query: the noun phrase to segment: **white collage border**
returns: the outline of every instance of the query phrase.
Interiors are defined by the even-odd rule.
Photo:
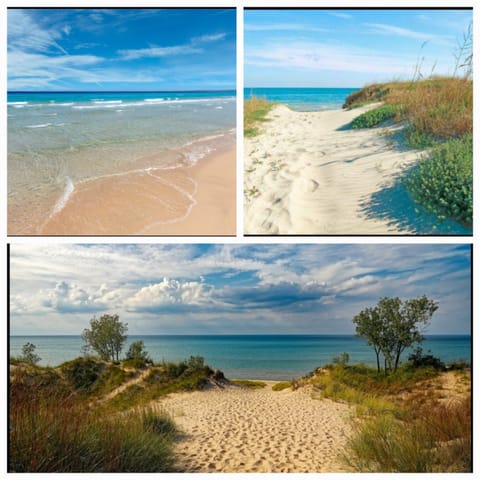
[[[0,437],[0,478],[7,477],[7,387],[8,377],[7,364],[8,352],[7,325],[8,295],[7,244],[95,243],[151,243],[166,244],[170,243],[187,244],[201,243],[266,244],[308,243],[339,244],[473,244],[472,322],[473,370],[473,452],[478,444],[480,434],[478,373],[479,355],[475,346],[479,337],[474,318],[480,307],[480,294],[475,295],[474,289],[480,282],[480,263],[479,259],[480,241],[478,230],[480,199],[480,183],[478,161],[479,150],[477,113],[480,109],[477,84],[479,47],[477,39],[480,32],[480,7],[476,8],[473,1],[456,0],[395,0],[289,0],[189,0],[142,0],[138,2],[131,0],[62,0],[3,0],[0,10],[0,141],[1,148],[0,179],[0,236],[1,244],[0,265],[2,273],[0,279],[0,310],[4,321],[1,332],[1,344],[0,390],[1,394]],[[243,10],[249,7],[282,8],[380,8],[391,7],[432,8],[449,7],[454,8],[473,7],[474,43],[474,223],[473,236],[466,237],[448,236],[370,236],[244,237],[243,232],[243,90],[244,85],[243,72]],[[139,237],[133,236],[111,237],[7,237],[7,111],[7,7],[39,8],[43,7],[112,8],[117,7],[144,8],[153,7],[211,7],[236,8],[237,12],[237,217],[237,235],[232,237],[185,236],[181,237]],[[276,474],[288,478],[320,478],[320,474]],[[333,474],[321,474],[322,478],[354,478],[360,474]],[[473,455],[473,472],[480,472],[480,457]],[[207,479],[225,474],[194,474],[195,479]],[[449,478],[471,478],[469,474],[448,474]],[[184,478],[190,474],[168,474],[168,478]],[[250,478],[268,477],[274,474],[249,474]],[[120,478],[120,474],[102,474],[102,478]],[[393,474],[393,478],[411,478],[411,474]],[[229,474],[229,478],[244,478],[244,474]],[[27,474],[16,474],[15,478],[27,478]],[[55,478],[65,478],[68,474],[57,474]],[[148,474],[135,474],[135,478],[144,477]],[[447,474],[435,474],[434,477],[443,476]],[[163,474],[153,474],[157,477]]]

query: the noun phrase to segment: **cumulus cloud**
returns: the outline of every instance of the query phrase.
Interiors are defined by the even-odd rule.
[[[138,312],[145,311],[154,311],[159,310],[166,306],[178,305],[183,306],[195,306],[204,305],[210,301],[213,288],[205,283],[192,281],[183,282],[173,279],[165,278],[159,283],[150,285],[142,288],[129,298],[125,302],[126,307],[130,310]]]

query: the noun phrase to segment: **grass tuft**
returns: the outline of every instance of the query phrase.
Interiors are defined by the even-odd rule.
[[[267,386],[265,382],[253,380],[232,379],[231,382],[232,383],[239,386],[244,387],[251,389],[261,389]]]
[[[269,121],[265,117],[276,104],[265,99],[253,96],[244,102],[244,137],[252,137],[259,134],[258,123]]]

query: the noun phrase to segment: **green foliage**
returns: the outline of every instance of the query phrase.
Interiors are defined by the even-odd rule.
[[[413,127],[411,126],[406,128],[403,136],[403,140],[408,147],[416,149],[425,149],[433,146],[438,143],[438,140],[431,134],[418,131]]]
[[[272,386],[272,390],[275,391],[281,391],[285,389],[293,387],[292,386],[292,382],[284,381],[283,382],[279,382]]]
[[[41,359],[36,353],[35,355],[36,346],[29,342],[22,346],[22,355],[16,361],[26,363],[32,365],[36,365]]]
[[[146,365],[148,363],[153,363],[149,356],[147,351],[145,351],[144,343],[141,339],[130,344],[129,349],[126,355],[126,360],[131,362],[132,366],[139,368]]]
[[[412,368],[427,367],[431,367],[437,370],[444,371],[446,368],[444,363],[438,358],[433,356],[431,353],[425,354],[420,346],[408,357],[408,361],[411,362]]]
[[[354,119],[351,123],[351,128],[356,129],[369,128],[377,126],[386,121],[394,118],[398,110],[395,106],[386,104],[388,105],[383,105],[368,111],[360,115]]]
[[[384,100],[390,89],[387,85],[378,84],[374,84],[365,87],[352,93],[348,95],[342,108],[348,108],[350,109],[365,105],[370,103]]]
[[[165,432],[166,426],[172,421],[163,414],[159,415],[134,413],[120,416],[116,415],[100,415],[80,399],[67,393],[55,392],[34,387],[29,383],[18,380],[11,384],[10,392],[9,415],[10,420],[8,470],[13,473],[42,472],[61,473],[78,472],[170,472],[174,470],[174,456],[171,432]]]
[[[406,421],[397,419],[390,415],[380,415],[358,424],[354,436],[348,440],[346,451],[343,456],[344,462],[358,472],[400,472],[404,473],[449,472],[471,472],[471,407],[469,399],[463,401],[450,403],[446,405],[416,405],[415,415]]]
[[[432,315],[438,308],[438,304],[424,295],[418,298],[404,301],[398,298],[382,298],[375,307],[365,309],[353,318],[353,322],[356,326],[356,335],[366,338],[368,345],[373,346],[377,359],[377,371],[380,371],[379,355],[383,354],[385,366],[385,374],[396,371],[399,365],[401,355],[406,348],[423,341],[423,336],[420,329],[427,325]]]
[[[346,366],[349,362],[349,358],[350,360],[349,354],[346,352],[344,352],[338,356],[334,357],[332,361],[334,365],[339,365]]]
[[[258,123],[267,121],[266,116],[275,105],[275,104],[264,99],[253,96],[244,102],[244,137],[252,137],[258,135],[259,131],[257,127]]]
[[[259,381],[247,380],[235,379],[230,381],[236,385],[252,389],[260,389],[265,388],[267,384],[265,382]]]
[[[164,412],[159,412],[152,408],[146,408],[141,411],[141,415],[142,423],[145,429],[157,435],[161,435],[167,437],[173,437],[177,432],[177,428],[173,420],[168,414]]]
[[[60,366],[61,370],[74,389],[86,392],[91,392],[95,383],[99,377],[101,372],[104,367],[104,363],[91,358],[80,357],[65,363]]]
[[[427,211],[440,215],[441,218],[450,217],[471,226],[473,214],[473,136],[469,134],[459,139],[451,140],[440,145],[419,161],[417,166],[408,174],[404,180],[406,187],[414,199],[425,207]]]

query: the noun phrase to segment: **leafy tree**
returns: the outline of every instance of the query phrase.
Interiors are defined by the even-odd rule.
[[[129,345],[129,349],[126,355],[126,360],[133,360],[140,361],[144,363],[151,363],[152,361],[148,354],[148,353],[145,349],[143,340],[138,340]]]
[[[383,297],[375,307],[365,309],[354,317],[353,321],[356,325],[356,335],[366,338],[369,345],[373,346],[377,357],[377,370],[380,371],[379,355],[383,354],[385,366],[385,373],[397,370],[401,355],[406,349],[416,343],[421,343],[424,339],[423,328],[427,326],[433,314],[438,308],[437,302],[429,299],[424,295],[418,298],[403,301],[398,298]]]
[[[22,354],[20,358],[21,360],[22,361],[29,364],[34,365],[40,361],[41,359],[35,352],[36,346],[29,342],[22,346]]]
[[[82,339],[84,340],[86,350],[92,350],[96,352],[102,360],[110,361],[118,361],[120,352],[122,351],[123,345],[127,337],[126,333],[128,329],[126,324],[119,321],[119,315],[114,315],[104,314],[98,319],[94,316],[90,321],[90,329],[83,330]]]

